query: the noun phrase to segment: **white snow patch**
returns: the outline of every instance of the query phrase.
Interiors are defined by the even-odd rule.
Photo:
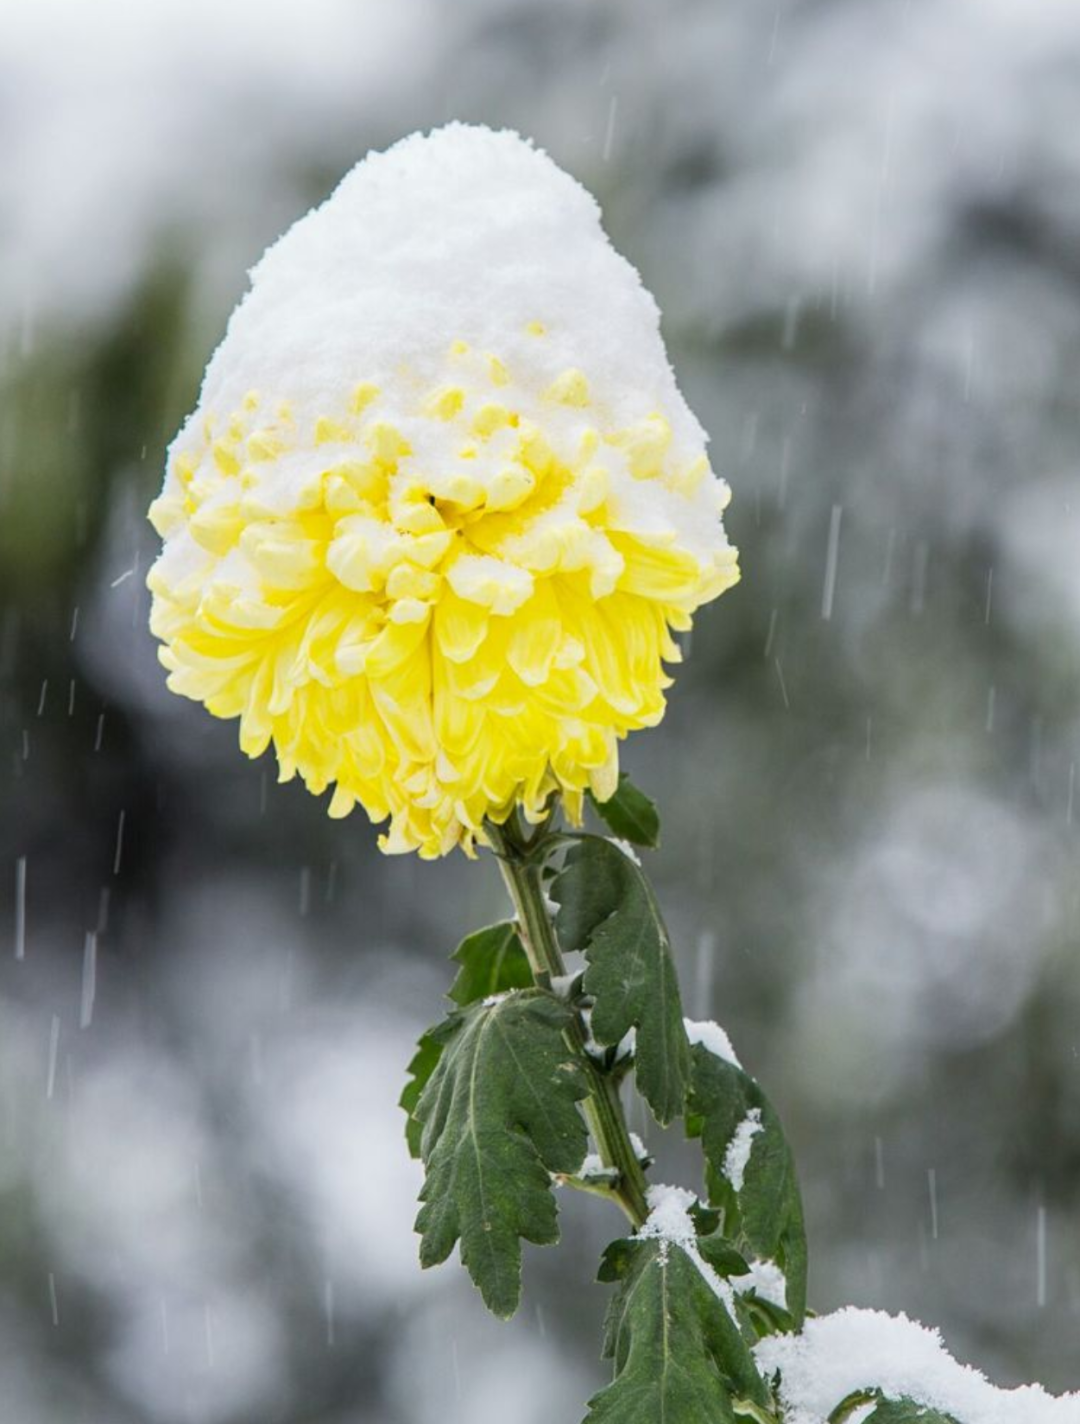
[[[576,1175],[583,1179],[590,1178],[604,1180],[613,1179],[618,1176],[617,1169],[606,1166],[599,1154],[590,1151],[583,1160]]]
[[[594,1036],[592,1029],[592,1000],[578,1010],[586,1033],[585,1050],[593,1059],[603,1059],[611,1046],[600,1043]],[[632,1056],[636,1047],[636,1028],[632,1027],[617,1044],[615,1054],[616,1061]]]
[[[552,992],[558,997],[564,999],[569,999],[571,989],[575,981],[579,976],[579,972],[569,972],[562,975],[552,976],[550,983]]]
[[[753,1289],[759,1298],[772,1303],[783,1309],[787,1309],[787,1284],[785,1275],[779,1266],[771,1260],[756,1260],[749,1263],[751,1268],[747,1275],[732,1278],[731,1284],[736,1292],[743,1293]]]
[[[585,1051],[593,1058],[601,1058],[606,1051],[604,1047],[598,1043],[592,1032],[592,1001],[578,1009],[585,1032]]]
[[[614,846],[628,859],[634,864],[640,868],[642,863],[634,847],[627,841],[610,835],[607,840]]]
[[[629,1134],[630,1141],[637,1160],[643,1162],[650,1160],[652,1155],[647,1148],[638,1134],[632,1131]]]
[[[674,1185],[656,1184],[647,1188],[647,1201],[650,1211],[648,1218],[637,1234],[640,1239],[658,1239],[678,1245],[688,1252],[696,1252],[696,1232],[689,1211],[696,1201],[695,1193]]]
[[[754,1139],[763,1129],[761,1108],[752,1108],[740,1123],[727,1148],[724,1163],[724,1173],[734,1190],[739,1193],[742,1189],[746,1169],[750,1159]]]
[[[849,1308],[807,1321],[803,1334],[766,1336],[755,1348],[756,1363],[767,1376],[779,1371],[787,1424],[826,1424],[829,1413],[850,1393],[877,1386],[889,1398],[909,1397],[927,1407],[952,1415],[961,1424],[1080,1424],[1080,1392],[1054,1398],[1037,1384],[1011,1390],[995,1388],[980,1372],[951,1358],[937,1333],[902,1315],[895,1317],[877,1311]]]
[[[683,1023],[691,1045],[701,1044],[707,1051],[738,1068],[743,1068],[734,1050],[729,1037],[725,1030],[714,1021],[696,1021],[686,1018]]]
[[[651,1214],[636,1235],[638,1239],[656,1239],[662,1241],[661,1260],[667,1260],[666,1246],[670,1244],[679,1247],[692,1261],[702,1277],[727,1310],[734,1316],[734,1295],[731,1288],[702,1257],[697,1245],[697,1234],[689,1212],[697,1199],[693,1192],[677,1186],[658,1184],[648,1187],[646,1197]]]
[[[269,411],[285,400],[296,431],[313,431],[319,418],[342,411],[358,380],[379,386],[378,418],[406,432],[423,466],[444,457],[444,432],[416,419],[418,396],[452,380],[477,389],[490,388],[489,352],[498,357],[507,401],[541,426],[556,450],[577,451],[596,417],[542,395],[568,370],[585,373],[591,406],[611,429],[627,428],[662,413],[671,428],[670,468],[689,469],[703,455],[706,437],[677,387],[659,331],[659,311],[633,267],[610,246],[593,197],[541,150],[514,133],[455,123],[370,154],[347,175],[329,199],[293,225],[251,271],[251,288],[231,317],[224,340],[208,365],[198,405],[171,448],[168,489],[175,488],[175,456],[201,449],[205,417],[241,410],[247,392],[258,392]],[[677,489],[654,479],[645,493],[623,453],[605,447],[609,503],[617,526],[627,531],[677,537],[680,546],[710,565],[728,556],[719,515],[728,487],[709,471],[694,488]],[[298,502],[310,472],[303,458],[311,443],[306,437],[278,458],[276,471]],[[506,591],[512,601],[526,595],[525,585]]]

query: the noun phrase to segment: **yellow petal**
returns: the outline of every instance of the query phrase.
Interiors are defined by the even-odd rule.
[[[526,686],[537,686],[547,679],[563,638],[564,631],[557,603],[549,588],[539,584],[533,597],[518,612],[507,650],[507,659],[511,668]]]
[[[488,628],[488,610],[479,604],[466,601],[447,591],[439,602],[434,615],[434,630],[439,649],[446,658],[454,663],[462,663],[471,658],[483,642]]]

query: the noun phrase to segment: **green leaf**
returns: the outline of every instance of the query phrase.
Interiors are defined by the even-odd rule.
[[[466,937],[451,956],[461,966],[448,995],[460,1007],[509,990],[531,987],[533,980],[527,956],[513,924],[504,922],[474,932]]]
[[[793,1318],[787,1310],[773,1301],[760,1296],[752,1288],[740,1292],[738,1299],[738,1306],[740,1317],[753,1333],[753,1338],[757,1340],[770,1335],[796,1332]]]
[[[897,1399],[886,1399],[879,1389],[857,1390],[845,1398],[829,1415],[829,1424],[844,1424],[857,1409],[866,1404],[877,1402],[877,1407],[865,1419],[865,1424],[958,1424],[954,1418],[928,1406],[920,1405],[908,1397]]]
[[[735,1276],[744,1276],[750,1273],[750,1267],[743,1256],[726,1237],[719,1233],[698,1238],[698,1248],[701,1255],[714,1270],[725,1279]]]
[[[444,1041],[453,1026],[447,1021],[425,1032],[418,1042],[417,1049],[407,1068],[410,1077],[399,1099],[399,1104],[406,1114],[406,1139],[410,1155],[414,1158],[420,1158],[421,1124],[414,1114],[422,1093],[440,1058]]]
[[[421,1154],[427,1171],[416,1228],[421,1235],[421,1264],[426,1267],[444,1261],[460,1238],[462,1260],[493,1314],[506,1318],[515,1312],[521,1292],[521,1240],[550,1245],[559,1239],[550,1173],[575,1173],[585,1157],[588,1136],[576,1104],[588,1091],[563,1037],[572,1011],[552,995],[536,989],[513,993],[490,1004],[478,1004],[451,1016],[449,1036],[414,1111],[422,1126]]]
[[[725,1209],[724,1233],[739,1246],[745,1245],[758,1258],[775,1261],[784,1272],[787,1285],[787,1307],[795,1328],[801,1328],[806,1308],[807,1252],[802,1204],[793,1158],[776,1113],[755,1080],[737,1066],[711,1052],[701,1043],[692,1048],[691,1082],[686,1119],[688,1136],[701,1137],[709,1170],[707,1174],[710,1202]],[[740,1189],[736,1190],[725,1174],[725,1160],[733,1140],[752,1112],[761,1126],[752,1138]]]
[[[620,1283],[606,1322],[605,1356],[614,1359],[614,1382],[591,1399],[586,1424],[698,1424],[735,1424],[734,1401],[748,1399],[761,1406],[769,1403],[769,1393],[756,1368],[751,1352],[730,1312],[690,1255],[673,1242],[641,1238],[613,1243],[605,1254],[599,1278]]]
[[[867,1417],[865,1424],[958,1424],[954,1418],[932,1408],[920,1405],[909,1398],[905,1397],[898,1400],[882,1400],[872,1414]]]
[[[757,1295],[756,1287],[741,1279],[734,1290],[734,1311],[745,1339],[752,1348],[764,1335],[793,1331],[792,1316],[786,1309]],[[703,1233],[698,1226],[697,1249],[703,1260],[721,1277],[726,1281],[747,1276],[752,1270],[745,1257],[720,1230]]]
[[[461,1006],[518,988],[531,987],[532,975],[524,949],[513,925],[503,922],[475,932],[464,939],[451,957],[461,966],[448,996]],[[445,1040],[453,1033],[455,1025],[452,1018],[426,1032],[419,1041],[417,1050],[407,1069],[410,1078],[398,1102],[407,1114],[406,1138],[410,1154],[415,1158],[420,1156],[421,1123],[415,1114],[421,1095],[439,1060]]]
[[[689,1077],[689,1045],[683,1024],[678,986],[667,934],[653,893],[641,871],[619,848],[598,837],[586,836],[573,846],[550,891],[560,906],[555,926],[564,951],[583,950],[588,964],[582,989],[594,999],[590,1025],[594,1038],[603,1045],[616,1045],[632,1028],[636,1028],[635,1067],[638,1086],[660,1124],[667,1125],[682,1111]]]
[[[599,802],[590,790],[588,797],[594,809],[616,836],[637,846],[655,848],[659,845],[660,827],[659,814],[656,804],[633,784],[626,773],[620,773],[618,788],[607,801]]]

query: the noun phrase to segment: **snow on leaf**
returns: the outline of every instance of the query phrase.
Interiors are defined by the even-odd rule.
[[[849,1307],[825,1316],[809,1318],[800,1334],[770,1334],[758,1343],[753,1353],[764,1376],[778,1378],[785,1419],[792,1424],[911,1424],[1076,1424],[1080,1417],[1080,1393],[1053,1396],[1036,1384],[1009,1389],[995,1387],[977,1370],[954,1359],[943,1345],[940,1334],[905,1316]]]
[[[793,1159],[777,1114],[755,1081],[745,1071],[697,1043],[691,1050],[692,1067],[686,1119],[688,1136],[701,1138],[707,1161],[710,1199],[725,1210],[725,1233],[760,1258],[778,1263],[787,1281],[787,1307],[797,1328],[805,1315],[807,1254],[801,1199]]]
[[[716,1021],[696,1021],[686,1018],[684,1024],[691,1045],[701,1044],[712,1053],[738,1067],[742,1066],[735,1052],[728,1034]]]
[[[610,1308],[606,1326],[605,1355],[614,1360],[615,1380],[591,1399],[586,1424],[696,1424],[705,1419],[714,1424],[735,1424],[735,1400],[748,1399],[759,1405],[768,1404],[768,1393],[739,1327],[684,1246],[661,1236],[614,1242],[604,1255],[599,1279],[618,1282],[618,1290]]]

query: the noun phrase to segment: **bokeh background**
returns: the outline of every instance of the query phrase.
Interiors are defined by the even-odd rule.
[[[565,1247],[527,1254],[527,1305],[509,1327],[488,1319],[455,1265],[422,1275],[411,1230],[416,1182],[395,1103],[416,1032],[440,1014],[449,952],[464,932],[504,912],[491,864],[386,862],[362,818],[331,824],[320,805],[237,753],[234,728],[167,694],[146,625],[153,536],[142,517],[203,367],[261,249],[371,148],[453,117],[519,127],[598,194],[609,232],[659,298],[673,360],[735,494],[728,525],[743,554],[743,584],[700,618],[664,727],[628,746],[627,765],[662,800],[667,834],[651,865],[675,934],[689,1013],[720,1018],[781,1109],[802,1163],[817,1308],[852,1302],[906,1311],[943,1327],[953,1350],[1005,1385],[1036,1376],[1056,1391],[1080,1386],[1080,983],[1076,761],[1080,747],[1080,11],[1073,0],[307,0],[303,6],[200,0],[1,0],[0,21],[0,1411],[11,1424],[572,1424],[603,1372],[595,1357],[605,1290],[591,1284],[598,1252],[620,1223],[588,1198],[564,1201]],[[637,1120],[670,1175],[692,1159]]]

